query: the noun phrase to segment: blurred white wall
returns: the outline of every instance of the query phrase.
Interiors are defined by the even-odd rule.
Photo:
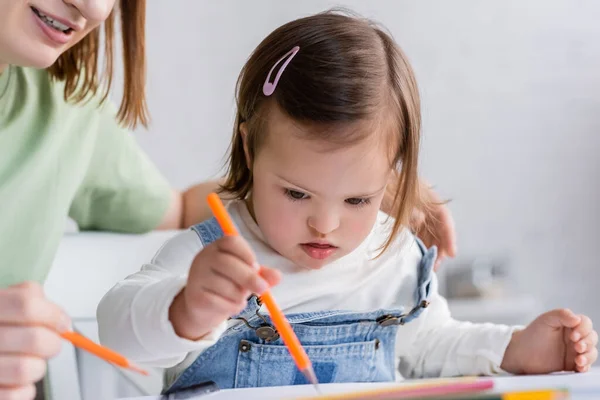
[[[229,142],[233,109],[233,91],[237,74],[253,48],[276,27],[292,19],[342,4],[387,26],[411,59],[419,81],[423,99],[424,131],[421,174],[436,185],[440,194],[453,200],[450,207],[456,219],[460,254],[466,257],[482,255],[509,257],[516,286],[540,299],[546,307],[569,306],[600,319],[597,284],[600,273],[597,260],[600,188],[600,163],[595,153],[600,149],[600,23],[600,2],[567,0],[489,1],[466,0],[372,1],[187,1],[149,0],[147,33],[149,62],[148,97],[153,120],[149,131],[138,131],[137,138],[176,188],[182,188],[218,174]]]

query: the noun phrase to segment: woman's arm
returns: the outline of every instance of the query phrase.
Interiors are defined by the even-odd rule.
[[[218,190],[220,181],[207,181],[191,187],[184,192],[180,192],[173,190],[171,203],[162,221],[156,229],[183,229],[213,217],[211,211],[206,201],[208,194]]]
[[[413,211],[410,227],[414,234],[422,240],[427,247],[437,246],[438,250],[438,256],[434,267],[436,270],[444,259],[455,257],[457,252],[456,243],[456,235],[454,221],[449,209],[445,203],[427,182],[420,180],[420,194],[423,201],[420,203],[427,206],[416,207]]]

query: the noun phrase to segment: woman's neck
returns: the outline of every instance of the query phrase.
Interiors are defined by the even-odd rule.
[[[10,64],[7,62],[2,60],[2,58],[0,58],[0,74],[7,72],[9,70]]]

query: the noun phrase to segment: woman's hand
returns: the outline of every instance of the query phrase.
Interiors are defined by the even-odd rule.
[[[0,398],[21,399],[33,399],[35,395],[35,383],[44,377],[46,370],[46,360],[57,354],[61,346],[61,339],[59,333],[70,329],[70,321],[66,314],[56,305],[45,298],[42,288],[38,283],[27,282],[0,290]]]
[[[456,245],[456,235],[453,218],[447,206],[427,183],[421,180],[419,183],[419,193],[420,199],[419,203],[412,211],[409,223],[413,233],[422,240],[427,247],[437,246],[438,252],[438,257],[435,264],[436,271],[443,260],[449,257],[455,257],[457,252]],[[388,185],[381,207],[382,211],[389,213],[392,209],[396,188],[397,176],[393,176]]]
[[[438,252],[438,256],[434,267],[436,271],[445,258],[454,258],[457,252],[456,243],[456,235],[454,221],[448,207],[430,187],[422,183],[421,186],[422,195],[427,197],[429,206],[423,209],[419,208],[414,208],[411,218],[411,228],[415,235],[421,239],[427,247],[437,246]]]

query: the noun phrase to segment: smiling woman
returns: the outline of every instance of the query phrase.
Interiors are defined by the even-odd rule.
[[[45,298],[39,284],[44,281],[61,238],[67,217],[73,218],[81,228],[127,232],[144,232],[156,228],[180,228],[184,222],[204,219],[201,211],[184,208],[183,195],[173,190],[139,147],[125,127],[148,122],[144,88],[145,72],[144,36],[145,0],[123,0],[116,4],[114,0],[17,0],[0,2],[0,204],[0,252],[3,256],[0,271],[0,398],[31,398],[35,390],[33,384],[45,374],[45,361],[59,350],[61,340],[56,332],[67,328],[69,319],[61,310]],[[115,66],[113,52],[118,15],[121,23],[125,83],[120,108],[114,107],[107,99]],[[189,204],[198,204],[192,197],[203,193],[201,186],[192,190]],[[99,57],[102,49],[106,56],[102,75]],[[101,41],[101,28],[105,39]]]
[[[11,2],[0,18],[1,22],[0,27],[0,71],[7,64],[49,69],[50,75],[64,82],[65,97],[81,100],[90,93],[95,94],[101,84],[105,83],[103,99],[109,91],[112,80],[114,63],[113,56],[115,22],[116,14],[120,13],[123,47],[124,74],[125,88],[118,115],[119,121],[133,127],[138,123],[146,124],[148,120],[145,98],[145,48],[143,44],[145,39],[145,0],[122,0],[116,5],[115,0],[73,1],[59,1],[54,0],[32,4],[22,1]],[[102,83],[99,73],[100,26],[104,22],[104,43],[105,63]],[[14,32],[22,32],[15,41]]]

